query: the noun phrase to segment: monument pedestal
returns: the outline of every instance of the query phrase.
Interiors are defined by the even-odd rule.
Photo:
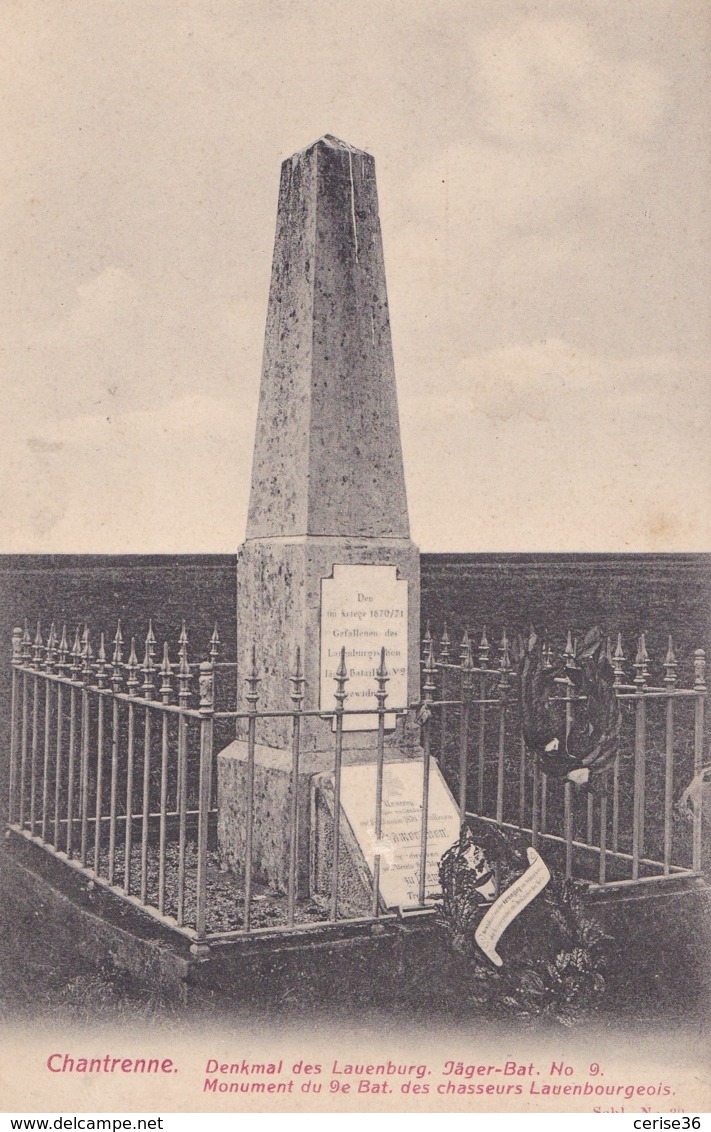
[[[238,565],[238,670],[242,678],[251,671],[253,645],[259,672],[257,711],[289,711],[291,682],[297,648],[303,660],[303,710],[334,710],[335,672],[344,647],[347,673],[345,708],[376,709],[376,673],[383,647],[389,676],[387,706],[404,709],[419,695],[419,552],[410,540],[307,537],[248,540],[241,549]],[[284,891],[288,880],[293,721],[290,715],[256,719],[253,857],[254,878]],[[247,811],[246,720],[240,720],[237,740],[218,755],[218,836],[223,861],[240,876],[244,868],[244,835]],[[335,743],[333,719],[306,715],[300,721],[299,826],[299,891],[308,892],[309,798],[311,776],[333,772]],[[377,755],[377,715],[344,716],[343,764],[375,762]],[[413,758],[418,752],[418,733],[411,720],[394,712],[386,714],[385,759]]]
[[[284,894],[288,890],[292,785],[292,751],[256,744],[255,751],[253,836],[252,858],[254,880]],[[236,740],[218,755],[218,838],[222,863],[238,877],[244,874],[248,794],[246,741]],[[312,892],[314,812],[316,783],[331,781],[335,754],[331,752],[303,752],[300,761],[298,785],[297,891],[301,898]],[[343,767],[373,763],[376,757],[375,748],[344,749]],[[389,748],[385,760],[399,761],[418,752]]]
[[[389,317],[373,157],[327,134],[282,165],[246,539],[239,554],[237,580],[237,644],[240,709],[249,679],[256,724],[252,861],[255,878],[284,890],[288,877],[292,753],[292,677],[298,652],[303,682],[299,785],[299,877],[302,894],[307,886],[311,779],[333,771],[335,736],[331,713],[337,705],[335,673],[345,647],[345,710],[364,714],[343,716],[343,764],[375,762],[377,749],[376,674],[383,647],[389,677],[386,708],[405,709],[419,698],[419,552],[410,539]],[[248,800],[246,778],[246,720],[241,720],[235,742],[218,756],[218,826],[222,860],[239,874],[243,870]],[[386,715],[386,760],[417,754],[417,728],[396,712]]]

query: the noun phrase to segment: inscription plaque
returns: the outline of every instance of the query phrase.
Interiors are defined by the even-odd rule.
[[[408,908],[419,904],[419,883],[422,834],[422,802],[423,762],[384,763],[383,775],[382,835],[378,843],[375,838],[375,819],[377,768],[375,763],[343,767],[341,782],[341,808],[348,821],[372,876],[376,853],[380,853],[380,895],[386,907]],[[440,894],[438,867],[441,857],[458,840],[460,832],[459,811],[435,760],[431,758],[427,838],[425,896]]]
[[[397,567],[388,565],[350,565],[334,564],[332,577],[321,580],[320,670],[320,709],[330,710],[335,707],[336,676],[341,650],[345,646],[347,672],[345,709],[377,708],[375,692],[377,688],[376,674],[380,660],[381,648],[385,647],[385,662],[389,677],[386,704],[399,708],[407,707],[408,670],[408,585],[406,580],[397,580]],[[344,730],[372,730],[378,727],[377,715],[350,716],[344,715]],[[386,714],[385,727],[392,730],[396,723],[395,714]]]

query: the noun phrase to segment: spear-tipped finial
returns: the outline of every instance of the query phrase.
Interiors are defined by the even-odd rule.
[[[616,646],[613,654],[612,661],[614,676],[613,686],[618,687],[624,685],[625,679],[624,663],[626,659],[624,653],[621,633],[618,633]]]
[[[32,648],[32,640],[29,629],[28,620],[26,617],[24,623],[22,642],[24,658],[27,660],[31,660]]]
[[[346,651],[344,645],[340,651],[339,663],[335,675],[336,684],[337,686],[334,695],[337,702],[337,711],[343,711],[343,705],[347,694],[345,690],[345,685],[348,679],[348,674],[346,664]]]
[[[39,669],[41,662],[41,656],[44,648],[40,622],[38,619],[32,651],[32,666]]]
[[[575,662],[576,652],[575,644],[573,640],[572,631],[568,629],[563,655],[565,659],[565,668],[575,668],[576,666]]]
[[[450,656],[450,638],[449,636],[446,621],[443,628],[443,633],[440,642],[440,651],[438,663],[443,664],[447,664]]]
[[[486,626],[484,626],[482,632],[480,643],[478,647],[479,662],[481,668],[486,668],[489,662],[490,650],[490,646],[487,634]]]
[[[76,680],[81,672],[82,664],[82,643],[80,630],[77,626],[75,633],[73,645],[71,651],[71,659],[70,672],[73,679]]]
[[[112,663],[119,666],[122,662],[122,651],[123,639],[120,620],[117,621],[117,629],[114,638],[114,651],[112,659]]]
[[[465,628],[460,647],[460,664],[463,664],[468,651],[471,657],[471,645],[468,632]]]
[[[639,635],[636,657],[634,663],[635,672],[634,683],[640,689],[646,687],[649,675],[648,668],[648,662],[649,658],[647,652],[644,633]]]
[[[475,666],[472,654],[471,644],[468,633],[465,632],[462,643],[461,656],[462,688],[464,696],[472,691],[473,684],[473,675],[475,671]]]
[[[675,654],[672,635],[670,634],[668,638],[668,647],[664,663],[665,674],[664,678],[664,682],[667,687],[672,688],[676,685],[678,665]]]
[[[436,662],[434,652],[434,646],[432,641],[430,641],[426,658],[425,659],[424,673],[425,679],[423,684],[424,700],[430,702],[434,699],[433,694],[436,688],[435,680],[436,668]]]
[[[54,671],[57,646],[57,640],[55,622],[52,620],[46,646],[44,668],[47,673],[51,673]]]
[[[499,647],[500,658],[499,665],[499,671],[498,690],[503,698],[508,691],[511,671],[510,653],[508,635],[505,627],[502,633],[501,643]]]
[[[432,641],[432,638],[429,618],[426,623],[426,627],[425,634],[422,640],[423,658],[423,663],[426,662],[429,647]]]
[[[142,686],[143,698],[148,699],[152,698],[155,686],[154,681],[155,666],[154,655],[156,643],[155,636],[151,642],[152,628],[149,621],[149,633],[146,638],[145,645],[144,658],[142,668],[144,678]]]
[[[295,656],[294,669],[290,677],[290,681],[292,686],[290,695],[296,711],[300,711],[304,696],[304,690],[305,678],[303,674],[303,670],[301,658],[301,648],[297,645]]]
[[[139,663],[135,646],[135,638],[133,635],[131,639],[129,659],[127,663],[128,676],[127,683],[127,691],[130,696],[136,696],[139,686],[139,682],[137,674],[139,669]]]
[[[122,650],[123,642],[123,638],[121,630],[120,619],[117,623],[117,629],[113,640],[114,644],[114,648],[112,658],[111,686],[114,693],[120,693],[123,679],[123,654]]]
[[[146,650],[153,668],[155,667],[155,656],[157,645],[157,640],[153,628],[152,619],[149,619],[148,629],[145,642]]]
[[[172,671],[169,655],[169,646],[168,641],[164,641],[163,658],[160,670],[161,677],[160,692],[161,699],[164,704],[169,704],[172,693],[172,687],[171,683]]]
[[[184,621],[179,639],[178,668],[178,700],[180,705],[187,706],[190,698],[190,693],[191,672],[188,658],[187,643],[187,634],[185,630],[185,624]]]
[[[381,647],[380,662],[376,672],[376,678],[378,687],[375,693],[378,703],[378,708],[379,712],[383,712],[385,708],[385,701],[387,697],[387,692],[386,685],[390,678],[385,661],[385,646]]]
[[[105,635],[103,630],[100,635],[100,640],[97,658],[96,670],[97,682],[97,686],[101,689],[105,688],[107,683],[107,658],[105,642]]]
[[[256,643],[253,642],[251,652],[251,663],[250,672],[246,679],[248,689],[245,697],[248,703],[248,711],[256,711],[256,704],[259,698],[258,687],[260,680],[256,657]]]
[[[81,652],[81,671],[83,683],[87,686],[91,683],[93,651],[90,641],[88,627],[85,627],[82,639]]]
[[[69,652],[69,646],[67,632],[67,624],[63,623],[61,636],[58,648],[58,669],[60,673],[64,672],[68,665],[67,659]]]
[[[220,650],[221,644],[218,629],[218,625],[215,621],[213,632],[210,639],[209,650],[209,655],[214,665]]]

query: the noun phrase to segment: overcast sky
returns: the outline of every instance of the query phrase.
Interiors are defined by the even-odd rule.
[[[232,552],[244,536],[280,161],[328,131],[375,155],[413,536],[424,550],[711,550],[709,239],[710,8],[706,0],[561,2],[500,0],[329,0],[195,0],[5,0],[0,15],[2,238],[4,268],[0,289],[3,412],[0,547],[4,552]]]

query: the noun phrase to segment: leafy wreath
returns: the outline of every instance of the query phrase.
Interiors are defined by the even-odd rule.
[[[497,946],[504,962],[501,968],[494,967],[475,942],[474,933],[488,906],[481,892],[484,862],[493,862],[498,872],[501,892],[516,880],[528,866],[524,839],[471,817],[462,826],[459,841],[444,854],[438,867],[442,896],[438,909],[440,922],[447,932],[454,950],[470,960],[470,997],[479,1010],[500,1015],[502,1010],[521,1018],[551,1018],[570,1026],[581,1016],[591,1014],[599,1005],[605,990],[605,959],[608,937],[584,907],[579,888],[573,882],[560,879],[552,870],[548,885],[509,926]]]
[[[567,653],[555,665],[533,626],[525,639],[521,634],[513,642],[513,655],[519,673],[522,735],[528,752],[538,759],[541,770],[547,775],[573,782],[576,786],[597,792],[605,788],[606,773],[617,755],[622,724],[622,716],[615,688],[615,675],[609,656],[609,647],[596,625],[586,635],[573,661]],[[557,686],[562,678],[568,683],[575,698],[576,708],[572,721],[567,719]]]

